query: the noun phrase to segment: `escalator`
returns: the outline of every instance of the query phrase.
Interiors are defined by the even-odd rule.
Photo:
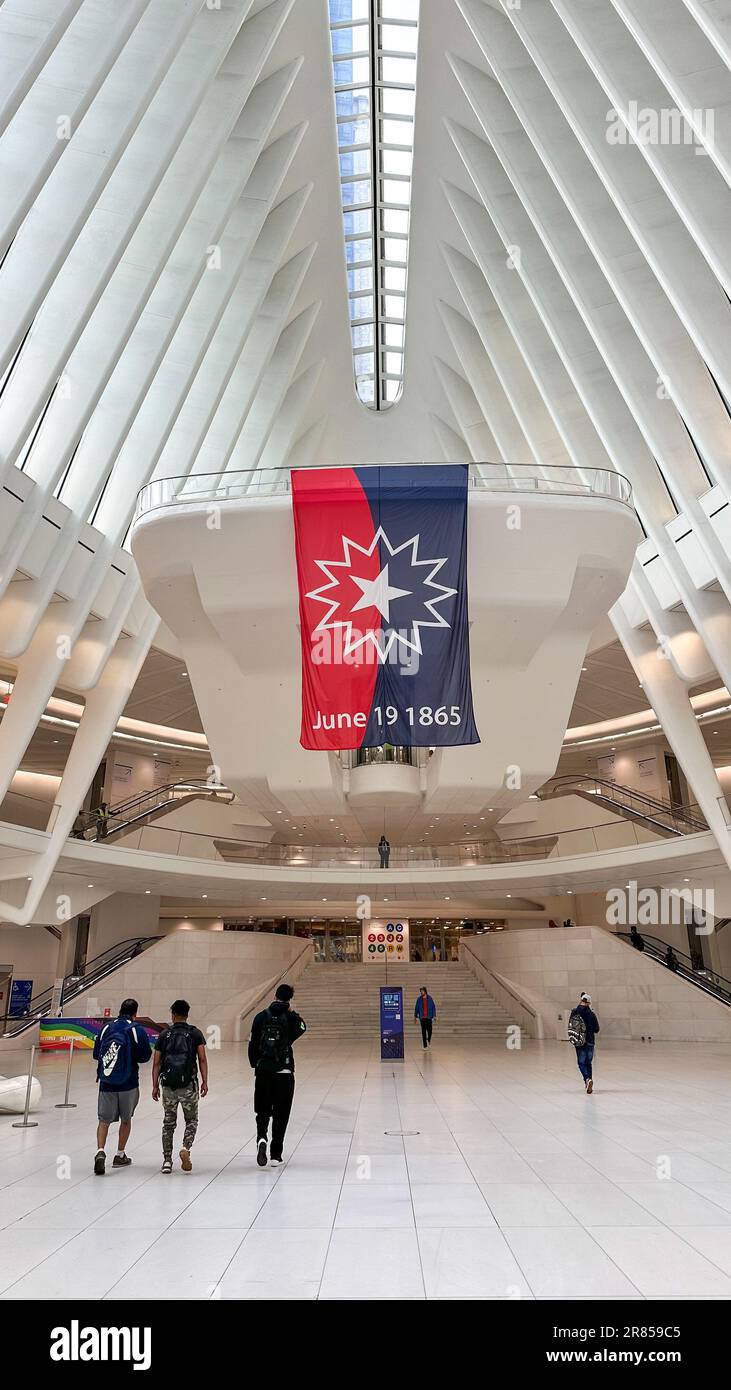
[[[90,841],[102,839],[113,840],[131,828],[137,828],[152,821],[175,807],[183,805],[195,799],[204,799],[231,804],[235,794],[225,787],[211,784],[205,780],[189,779],[181,782],[174,782],[138,794],[109,808],[105,821],[96,810],[85,814],[83,825],[73,837]]]
[[[140,954],[157,941],[161,940],[160,935],[128,939],[109,948],[90,961],[81,975],[70,974],[64,978],[61,1001],[64,1006]],[[5,1031],[0,1034],[3,1039],[15,1038],[34,1026],[50,1012],[54,992],[53,988],[49,988],[30,998],[27,1014],[16,1018],[8,1017],[0,1021],[5,1023]]]
[[[673,952],[678,964],[675,974],[727,1005],[731,1006],[731,981],[706,966],[695,965],[691,957],[673,947]],[[651,958],[664,968],[669,969],[665,961],[669,943],[641,932],[641,938],[644,944],[643,956]],[[632,939],[629,932],[617,932],[612,934],[631,945]]]
[[[632,788],[597,777],[567,775],[550,780],[537,794],[540,800],[569,795],[578,795],[659,835],[667,837],[707,832],[708,826],[697,805],[688,806],[654,797]]]

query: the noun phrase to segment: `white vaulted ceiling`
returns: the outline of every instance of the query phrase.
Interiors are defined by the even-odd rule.
[[[55,688],[78,695],[87,705],[63,774],[51,840],[28,886],[28,904],[36,904],[158,628],[125,543],[138,490],[151,477],[327,462],[489,460],[616,469],[630,478],[646,537],[612,620],[728,859],[727,831],[717,781],[686,693],[708,681],[731,688],[731,428],[731,190],[731,2],[712,0],[420,0],[403,395],[388,412],[367,410],[354,392],[328,0],[5,0],[0,9],[0,661],[15,667],[15,687],[0,726],[0,793],[7,788]]]

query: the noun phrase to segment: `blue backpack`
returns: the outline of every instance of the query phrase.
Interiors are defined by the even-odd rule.
[[[135,1048],[137,1037],[135,1027],[126,1019],[120,1018],[105,1027],[100,1035],[97,1074],[98,1081],[107,1088],[117,1090],[132,1089],[137,1083]]]

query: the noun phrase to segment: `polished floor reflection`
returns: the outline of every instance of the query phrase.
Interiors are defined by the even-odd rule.
[[[73,1111],[53,1108],[62,1097],[65,1058],[46,1056],[38,1065],[44,1093],[36,1130],[14,1130],[11,1117],[0,1117],[0,1296],[4,1299],[106,1298],[273,1299],[446,1299],[731,1297],[731,1046],[609,1043],[597,1049],[595,1095],[586,1097],[568,1044],[530,1044],[511,1052],[500,1042],[441,1043],[437,1033],[432,1053],[412,1047],[404,1064],[382,1064],[366,1044],[334,1049],[309,1036],[298,1045],[297,1091],[283,1169],[255,1167],[251,1077],[242,1047],[232,1045],[211,1056],[211,1094],[203,1103],[192,1174],[160,1175],[160,1113],[145,1088],[129,1149],[134,1165],[93,1178],[95,1091],[91,1059],[81,1054],[74,1063]],[[0,1071],[24,1071],[24,1054],[0,1056]]]

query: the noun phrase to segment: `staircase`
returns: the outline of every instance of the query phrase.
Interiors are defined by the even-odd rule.
[[[468,968],[458,963],[408,963],[388,966],[388,981],[384,967],[370,964],[322,964],[310,965],[297,982],[293,1007],[303,1016],[312,1040],[345,1041],[373,1041],[379,1038],[379,987],[387,983],[404,987],[405,1038],[420,1042],[420,1031],[413,1017],[415,1002],[421,985],[426,985],[437,1006],[435,1037],[475,1039],[504,1038],[511,1019],[488,993]]]

